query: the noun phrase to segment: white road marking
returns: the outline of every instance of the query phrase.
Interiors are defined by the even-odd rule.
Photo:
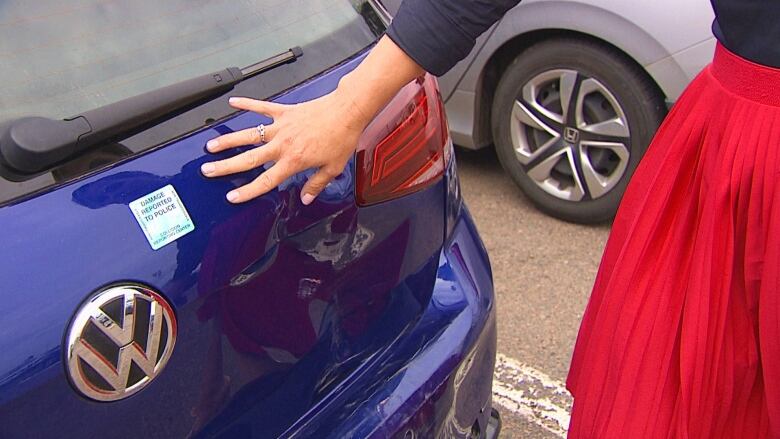
[[[561,438],[565,438],[569,423],[572,404],[572,398],[565,388],[564,384],[536,369],[504,355],[497,355],[493,387],[493,400],[507,410],[524,418]]]

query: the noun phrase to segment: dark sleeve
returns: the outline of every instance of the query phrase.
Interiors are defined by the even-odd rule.
[[[731,51],[744,58],[761,64],[773,67],[780,67],[780,1],[776,0],[711,0],[716,14],[716,19],[713,25],[714,34],[723,45]]]
[[[495,23],[511,8],[518,4],[519,0],[405,0],[395,16],[387,34],[398,46],[427,71],[435,75],[442,75],[470,53],[478,37]]]

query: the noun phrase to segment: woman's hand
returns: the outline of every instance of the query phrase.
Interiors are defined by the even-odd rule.
[[[295,174],[313,168],[319,169],[306,183],[301,193],[302,202],[308,205],[337,176],[342,172],[357,147],[358,140],[369,120],[347,97],[337,91],[320,98],[296,105],[285,105],[245,98],[230,98],[230,104],[234,108],[256,112],[272,118],[274,122],[265,127],[265,144],[230,158],[202,165],[202,173],[208,177],[217,177],[251,170],[273,161],[273,165],[253,181],[228,193],[226,198],[233,203],[242,203],[267,193]],[[215,153],[240,146],[258,144],[262,141],[259,129],[251,128],[221,136],[206,143],[208,151]]]
[[[318,99],[295,105],[285,105],[244,98],[230,98],[230,104],[234,108],[256,112],[272,118],[274,122],[265,127],[265,144],[225,160],[202,164],[201,172],[208,177],[216,177],[248,171],[272,161],[276,163],[250,183],[229,192],[226,198],[233,203],[242,203],[267,193],[295,174],[313,168],[319,169],[306,183],[301,193],[301,201],[309,205],[331,181],[342,172],[356,149],[360,135],[373,117],[403,86],[425,72],[389,38],[384,35],[365,59],[354,71],[343,77],[335,91]],[[207,149],[213,153],[240,146],[261,144],[261,135],[258,129],[252,128],[217,137],[207,143]]]

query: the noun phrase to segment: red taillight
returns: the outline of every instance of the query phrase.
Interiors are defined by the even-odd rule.
[[[430,74],[404,87],[394,99],[382,110],[368,127],[361,138],[357,154],[357,201],[359,205],[368,205],[399,197],[432,185],[441,178],[445,168],[448,131],[435,79]]]

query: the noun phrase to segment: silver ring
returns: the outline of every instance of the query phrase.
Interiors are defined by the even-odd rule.
[[[266,126],[263,124],[261,124],[256,127],[256,129],[260,136],[260,143],[265,143],[265,138]]]

